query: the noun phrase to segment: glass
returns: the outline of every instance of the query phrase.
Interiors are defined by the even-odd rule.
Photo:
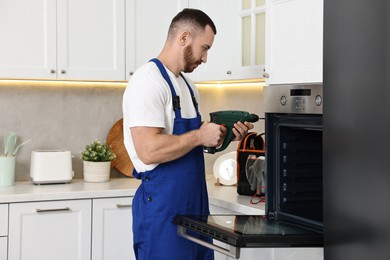
[[[256,7],[262,6],[265,5],[265,0],[256,0]]]
[[[256,45],[255,43],[256,48],[255,61],[255,65],[260,65],[265,64],[265,12],[256,14]]]
[[[251,8],[251,0],[242,0],[242,10],[249,9]]]
[[[247,66],[251,65],[251,17],[247,16],[242,18],[242,64],[243,66]]]

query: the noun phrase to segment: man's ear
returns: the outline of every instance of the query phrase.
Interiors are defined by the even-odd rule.
[[[184,46],[190,43],[192,39],[190,32],[186,31],[185,31],[180,35],[179,42],[180,40],[180,45]]]

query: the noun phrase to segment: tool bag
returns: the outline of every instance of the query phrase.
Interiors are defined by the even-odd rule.
[[[247,162],[255,161],[259,156],[265,156],[265,143],[263,137],[265,133],[258,134],[255,132],[249,132],[245,138],[241,140],[238,146],[237,153],[237,193],[240,195],[246,195],[251,196],[256,195],[257,189],[253,189],[253,188],[247,177],[247,171],[248,167]],[[265,189],[261,188],[261,193],[264,193]],[[265,183],[262,183],[262,186],[265,187]]]

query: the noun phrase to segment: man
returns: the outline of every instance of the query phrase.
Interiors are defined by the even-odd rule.
[[[124,133],[124,140],[126,148],[135,168],[134,177],[142,179],[142,183],[136,192],[133,202],[133,219],[134,251],[137,259],[186,259],[213,259],[213,251],[178,236],[176,228],[172,221],[176,214],[209,214],[208,198],[205,177],[203,146],[214,147],[221,145],[227,129],[223,126],[207,122],[202,123],[198,108],[198,93],[192,81],[182,75],[181,72],[191,72],[199,65],[207,61],[207,54],[213,43],[216,30],[214,23],[204,12],[194,9],[185,9],[174,17],[169,28],[167,40],[159,56],[138,69],[131,78],[125,91],[123,99]],[[233,130],[237,140],[241,140],[254,125],[238,122]]]

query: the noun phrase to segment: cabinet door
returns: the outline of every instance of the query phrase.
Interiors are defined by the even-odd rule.
[[[192,74],[192,79],[196,81],[215,80],[225,80],[239,78],[240,76],[235,71],[234,57],[239,53],[238,47],[239,39],[238,26],[240,17],[238,11],[239,5],[237,0],[215,0],[211,1],[207,0],[190,0],[190,7],[199,9],[208,14],[215,24],[217,31],[212,48],[208,52],[207,62],[199,66]]]
[[[0,35],[2,35],[0,42],[0,78],[56,78],[56,2],[51,0],[0,0]]]
[[[9,259],[32,260],[55,260],[85,260],[90,259],[91,237],[91,200],[73,200],[71,201],[32,202],[30,203],[14,203],[10,204],[9,236]]]
[[[315,83],[322,82],[322,63],[323,29],[323,0],[268,0],[267,7],[267,33],[266,72],[270,75],[266,83],[270,84],[303,83]]]
[[[8,204],[0,204],[0,237],[3,236],[7,236],[8,234]]]
[[[0,237],[0,260],[7,260],[7,237]]]
[[[277,248],[279,249],[274,249],[274,260],[300,260],[304,259],[317,260],[322,260],[324,259],[323,248]]]
[[[135,70],[153,58],[157,57],[160,53],[166,40],[169,26],[172,19],[179,11],[188,6],[188,0],[166,0],[162,1],[148,0],[126,0],[126,76],[128,80],[129,78]]]
[[[133,248],[132,221],[132,213],[131,209],[132,201],[132,197],[126,197],[122,198],[93,199],[93,212],[92,245],[92,259],[97,260],[113,260],[111,259],[119,260],[123,259],[124,260],[135,259]]]
[[[125,74],[125,0],[62,0],[57,2],[58,8],[58,79],[82,79],[105,80],[124,80]]]
[[[254,1],[250,0],[241,0],[241,4],[238,8],[240,9],[240,23],[238,28],[240,41],[239,41],[237,53],[240,54],[235,56],[236,73],[242,78],[258,78],[263,77],[263,71],[265,63],[265,58],[266,16],[266,0],[258,0]]]

